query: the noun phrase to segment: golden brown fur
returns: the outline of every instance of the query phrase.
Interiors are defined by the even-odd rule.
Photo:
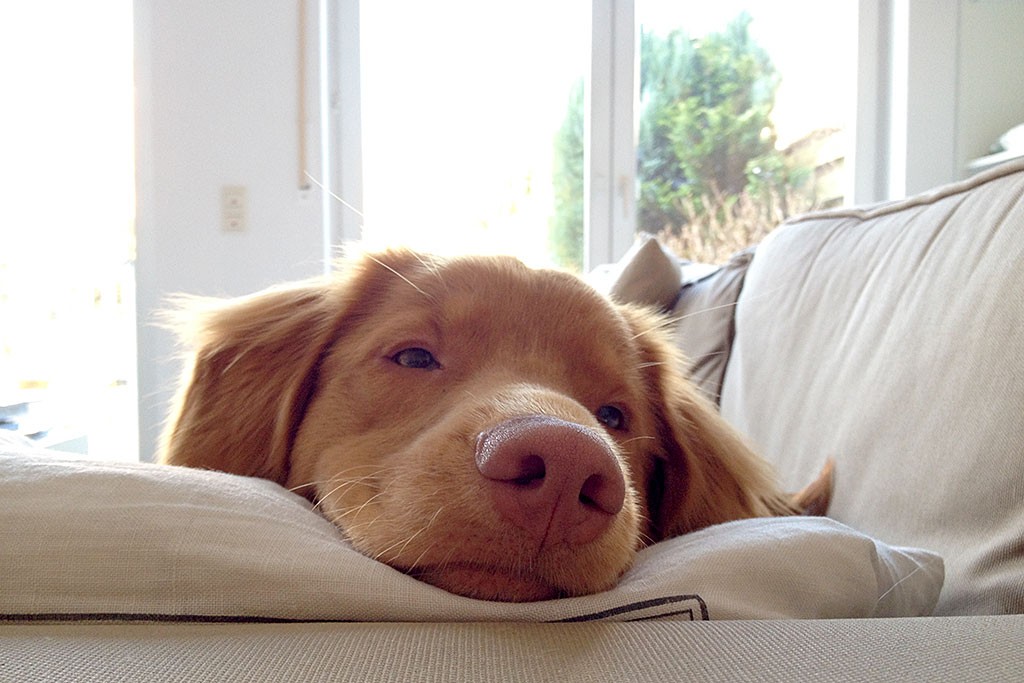
[[[311,498],[362,552],[445,589],[470,596],[504,600],[530,600],[596,592],[613,586],[643,545],[720,522],[756,516],[792,514],[793,508],[775,485],[770,471],[679,373],[681,362],[657,315],[609,302],[572,275],[529,269],[512,259],[470,257],[446,260],[398,251],[353,260],[333,276],[270,290],[242,299],[204,306],[188,335],[196,351],[165,434],[163,461],[268,478]],[[626,481],[624,504],[596,537],[580,543],[542,542],[508,522],[488,501],[488,483],[473,460],[482,432],[524,415],[543,415],[579,426],[605,443]],[[408,367],[395,360],[407,349],[428,349],[438,366]],[[594,412],[612,404],[626,417],[621,429],[604,426]]]

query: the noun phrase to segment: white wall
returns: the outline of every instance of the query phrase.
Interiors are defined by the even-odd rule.
[[[1016,0],[861,0],[862,16],[882,15],[876,41],[868,41],[866,47],[883,55],[885,72],[894,79],[887,84],[874,83],[879,90],[862,94],[861,112],[878,102],[889,111],[888,120],[859,122],[865,128],[864,147],[858,146],[858,156],[866,158],[873,152],[880,152],[871,164],[858,167],[858,202],[870,201],[914,194],[968,175],[967,162],[984,154],[1001,133],[1024,120],[1024,2]],[[878,145],[872,150],[869,145],[887,140],[890,146]],[[889,127],[882,132],[871,126]]]
[[[1010,128],[1024,122],[1024,3],[1020,0],[970,0],[961,5],[957,111],[958,129],[956,156],[958,168],[962,170],[970,160],[987,154],[990,145]]]
[[[955,152],[955,144],[958,125],[955,106],[958,76],[958,52],[959,0],[910,0],[898,3],[907,14],[895,25],[907,27],[907,36],[895,36],[895,59],[904,63],[893,71],[906,76],[906,83],[894,83],[893,90],[896,98],[906,98],[895,106],[894,132],[892,137],[894,170],[890,180],[890,196],[897,197],[913,194],[957,178],[959,173]]]
[[[179,370],[171,335],[153,325],[153,316],[170,293],[185,292],[206,295],[239,295],[282,281],[322,273],[324,258],[319,194],[299,191],[299,3],[254,3],[247,0],[135,0],[137,113],[137,268],[139,335],[140,450],[143,459],[153,458],[154,446]],[[220,225],[220,187],[239,184],[248,187],[248,228],[243,232],[224,232]],[[310,163],[317,163],[316,142],[311,140]]]

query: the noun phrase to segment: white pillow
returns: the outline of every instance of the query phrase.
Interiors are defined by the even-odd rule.
[[[679,260],[666,249],[653,235],[639,234],[633,245],[619,261],[605,270],[597,270],[588,275],[588,280],[600,291],[604,292],[617,302],[637,304],[663,310],[669,309],[678,296],[682,282],[682,268]]]
[[[352,550],[336,528],[313,510],[306,500],[271,482],[215,472],[148,464],[90,463],[37,452],[0,452],[0,582],[0,621],[61,619],[474,621],[487,620],[547,621],[675,619],[822,618],[930,614],[943,581],[943,560],[927,551],[892,547],[824,518],[776,518],[731,522],[646,548],[616,588],[598,595],[531,603],[484,602],[458,596],[420,582]]]

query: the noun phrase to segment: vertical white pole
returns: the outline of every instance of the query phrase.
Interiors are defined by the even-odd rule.
[[[591,57],[585,97],[584,168],[584,272],[600,264],[613,262],[623,255],[632,242],[636,227],[636,139],[635,110],[638,88],[636,53],[636,27],[633,0],[594,0],[592,6]]]
[[[321,147],[323,183],[324,247],[325,269],[330,270],[336,247],[361,239],[363,219],[361,101],[360,35],[359,26],[359,0],[320,0],[321,34]]]

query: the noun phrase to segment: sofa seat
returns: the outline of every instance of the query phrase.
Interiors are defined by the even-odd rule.
[[[0,627],[0,681],[300,681],[304,683],[386,681],[544,682],[591,681],[861,681],[1017,681],[1024,670],[1024,614],[1006,617],[975,617],[703,622],[645,622],[621,624],[368,624],[307,623],[285,624],[167,624],[163,623],[23,625]]]

